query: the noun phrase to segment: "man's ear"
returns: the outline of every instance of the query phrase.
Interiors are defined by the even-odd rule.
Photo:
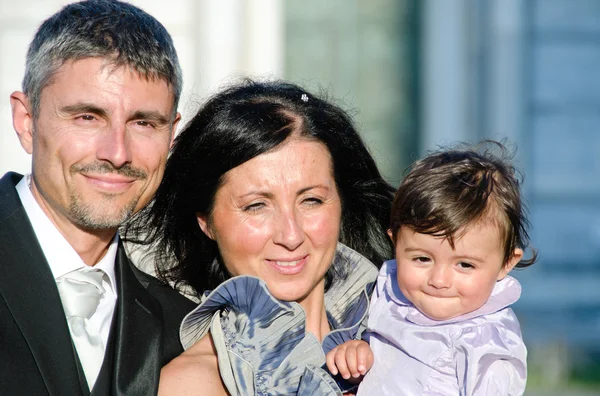
[[[516,248],[506,264],[504,265],[497,278],[497,280],[501,280],[502,279],[520,262],[522,258],[524,253],[522,249],[518,248]]]
[[[213,238],[213,233],[209,224],[207,216],[199,213],[196,214],[196,215],[198,223],[201,229],[206,236],[213,240],[215,240],[214,236]]]
[[[18,136],[20,142],[22,146],[28,154],[32,154],[33,150],[33,127],[34,123],[32,114],[31,114],[29,101],[27,97],[23,92],[15,91],[10,95],[10,99],[12,114],[13,126]]]
[[[172,124],[171,135],[170,148],[171,148],[174,142],[175,135],[177,131],[177,127],[181,119],[181,115],[178,111]]]

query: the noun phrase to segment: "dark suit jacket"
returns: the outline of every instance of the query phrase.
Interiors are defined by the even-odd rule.
[[[70,396],[85,395],[88,391],[70,335],[55,281],[22,204],[14,187],[23,176],[8,172],[0,181],[0,395]],[[155,395],[157,391],[160,368],[183,351],[178,338],[179,325],[184,315],[195,306],[191,301],[134,267],[127,257],[123,245],[119,244],[115,266],[118,296],[109,343],[109,350],[92,395]]]

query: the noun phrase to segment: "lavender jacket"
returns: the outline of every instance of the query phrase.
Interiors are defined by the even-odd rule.
[[[378,276],[376,289],[371,300],[366,338],[370,344],[376,361],[359,387],[358,396],[372,395],[465,396],[503,396],[522,395],[525,390],[527,372],[526,359],[527,351],[522,339],[519,323],[510,306],[520,298],[521,287],[517,280],[508,276],[497,282],[488,301],[479,310],[445,321],[435,321],[424,315],[402,295],[397,283],[395,259],[384,263]]]

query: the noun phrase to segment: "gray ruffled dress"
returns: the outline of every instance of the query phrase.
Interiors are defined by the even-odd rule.
[[[186,316],[181,325],[180,338],[186,350],[210,331],[217,351],[220,375],[230,395],[340,395],[352,387],[343,380],[331,377],[325,367],[325,354],[336,346],[354,339],[359,339],[366,326],[369,298],[379,271],[370,261],[346,246],[338,244],[335,260],[348,269],[348,276],[344,279],[333,283],[325,295],[325,304],[329,323],[332,330],[321,342],[305,329],[305,312],[298,303],[276,300],[269,292],[265,283],[256,277],[240,276],[229,279],[212,291],[205,293],[199,306]]]

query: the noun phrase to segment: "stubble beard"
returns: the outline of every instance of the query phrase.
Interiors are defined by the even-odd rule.
[[[139,200],[139,196],[133,198],[127,203],[119,207],[115,207],[118,205],[115,201],[118,196],[110,195],[104,195],[101,199],[91,203],[84,201],[81,196],[74,191],[71,191],[70,196],[69,212],[72,220],[77,226],[90,230],[101,230],[116,229],[132,216]]]
[[[143,192],[138,192],[125,204],[119,207],[117,201],[120,195],[112,194],[101,194],[100,199],[91,199],[86,202],[82,194],[72,185],[69,192],[70,201],[69,206],[69,213],[73,222],[78,226],[85,229],[94,231],[103,230],[116,229],[119,227],[133,215]],[[139,180],[145,180],[148,176],[143,172],[128,165],[122,168],[117,169],[106,163],[96,163],[83,166],[74,166],[71,170],[72,175],[80,172],[89,171],[94,171],[102,173],[116,173],[134,177]]]

